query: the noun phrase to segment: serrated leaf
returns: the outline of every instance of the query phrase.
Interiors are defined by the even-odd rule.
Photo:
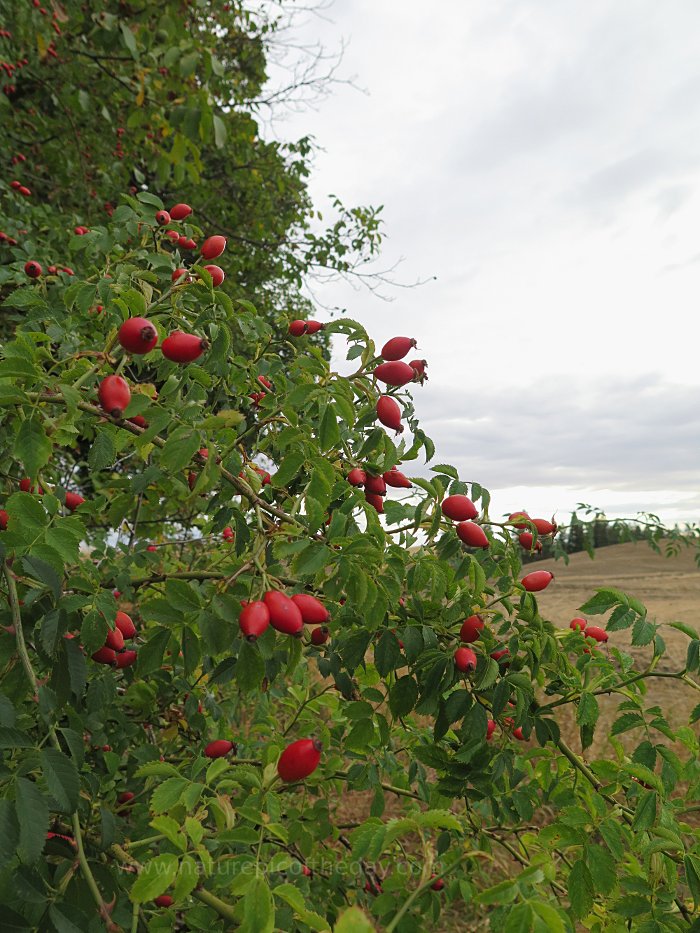
[[[173,895],[176,901],[180,901],[189,895],[199,883],[200,879],[197,863],[192,856],[186,854],[182,857],[173,890]]]
[[[4,798],[0,798],[0,871],[14,856],[19,840],[19,827],[15,810],[10,800]]]
[[[33,739],[26,732],[10,727],[1,726],[0,729],[0,748],[29,748],[34,747],[35,743]]]
[[[13,452],[24,464],[27,474],[33,479],[37,474],[51,459],[52,445],[44,430],[43,426],[38,419],[28,419],[23,422],[15,439]]]
[[[349,908],[341,914],[333,929],[334,933],[375,933],[375,927],[365,913],[358,907],[354,906]]]
[[[143,903],[151,900],[163,893],[171,886],[178,872],[178,857],[174,854],[168,853],[157,856],[146,863],[129,893],[130,899],[136,903]]]
[[[570,872],[567,885],[572,915],[577,919],[582,919],[588,915],[592,908],[594,900],[593,895],[593,883],[589,869],[582,859],[578,859],[574,864]]]
[[[189,785],[189,781],[181,777],[172,777],[167,779],[157,787],[152,795],[150,805],[154,813],[159,814],[175,806],[179,801],[182,794]]]
[[[418,686],[413,677],[407,675],[398,679],[391,689],[389,696],[389,704],[392,714],[397,717],[401,717],[407,715],[414,707],[418,699],[419,691]]]
[[[105,428],[98,428],[88,454],[88,464],[92,472],[97,472],[113,464],[116,456],[115,444],[110,431]]]
[[[240,927],[241,933],[272,933],[274,928],[275,914],[274,906],[271,892],[266,880],[260,877],[256,877],[251,882],[243,898],[243,921]]]
[[[19,826],[19,838],[18,853],[21,860],[27,864],[33,864],[40,856],[44,847],[50,820],[49,808],[47,799],[40,791],[36,784],[25,778],[19,777],[16,783],[15,810]]]
[[[73,761],[61,751],[53,748],[44,748],[41,753],[42,770],[50,793],[56,801],[61,812],[72,813],[77,808],[80,788],[80,782],[77,769]]]

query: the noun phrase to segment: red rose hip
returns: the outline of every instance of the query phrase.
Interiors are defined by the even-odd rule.
[[[182,364],[192,362],[199,358],[208,346],[206,341],[194,334],[189,334],[179,331],[174,331],[164,340],[161,346],[162,353],[169,360]]]
[[[411,350],[417,346],[416,340],[408,337],[395,337],[386,342],[381,351],[380,356],[386,361],[395,361],[402,360]]]
[[[535,592],[544,590],[550,583],[554,579],[554,575],[549,571],[540,570],[528,574],[522,578],[521,583],[528,592]]]
[[[113,417],[117,418],[121,418],[124,410],[128,407],[131,397],[131,392],[128,384],[123,377],[116,375],[111,375],[104,378],[99,385],[98,394],[99,399],[102,409]]]
[[[119,342],[124,349],[133,354],[141,355],[147,353],[154,348],[157,342],[158,336],[155,326],[147,319],[142,317],[133,317],[124,322],[121,326],[118,335]]]
[[[230,753],[234,746],[234,743],[228,740],[219,739],[211,742],[204,748],[204,755],[209,758],[219,758],[224,757]]]
[[[466,495],[453,495],[444,499],[441,505],[443,514],[448,518],[455,521],[464,521],[471,520],[477,517],[478,511],[473,502]]]
[[[460,631],[460,640],[465,643],[472,643],[479,638],[484,627],[484,620],[478,615],[474,614],[463,621]]]
[[[243,609],[239,618],[239,626],[242,633],[248,641],[253,642],[264,633],[269,626],[270,622],[270,612],[265,602],[259,600],[248,603]]]
[[[322,746],[317,739],[301,739],[287,746],[282,753],[278,761],[277,768],[279,776],[285,783],[294,783],[305,779],[315,771],[320,761]]]

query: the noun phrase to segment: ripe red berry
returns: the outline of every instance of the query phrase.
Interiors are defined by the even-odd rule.
[[[235,534],[233,530],[232,527],[228,526],[222,530],[222,536],[225,541],[231,541],[235,538]]]
[[[590,625],[585,628],[584,634],[588,637],[594,638],[598,642],[607,642],[609,637],[607,632],[603,629],[597,626],[590,626]]]
[[[224,251],[228,242],[224,236],[216,235],[208,238],[204,241],[201,250],[202,257],[209,260],[214,259],[221,255]]]
[[[234,743],[228,740],[219,739],[211,742],[204,748],[204,755],[209,758],[219,758],[224,757],[229,754],[234,747]]]
[[[437,878],[431,885],[431,889],[436,891],[440,891],[444,889],[445,883],[443,878]]]
[[[155,553],[158,551],[158,547],[155,545],[148,545],[146,549],[149,552]]]
[[[542,551],[543,546],[541,540],[534,541],[533,533],[527,532],[521,532],[518,538],[520,545],[527,550],[530,551],[534,550],[538,552]]]
[[[165,358],[178,363],[189,363],[199,358],[208,346],[207,342],[195,334],[189,334],[179,331],[174,331],[162,342],[161,349]]]
[[[408,337],[394,337],[385,344],[382,349],[380,355],[385,361],[395,361],[402,360],[411,350],[417,346],[416,340]]]
[[[31,260],[26,262],[24,266],[24,270],[26,275],[31,278],[37,278],[41,276],[43,271],[42,266],[36,261]]]
[[[113,417],[117,418],[121,418],[124,410],[128,407],[131,397],[131,392],[128,384],[124,378],[117,375],[111,375],[104,378],[99,385],[98,394],[99,399],[102,409]]]
[[[477,657],[474,651],[470,648],[460,647],[454,652],[454,660],[456,668],[461,672],[470,673],[476,669],[477,663]]]
[[[294,594],[291,598],[299,609],[304,623],[312,625],[319,625],[327,622],[330,614],[327,608],[317,599],[309,594],[302,593],[300,594]]]
[[[534,592],[544,590],[555,577],[550,571],[539,570],[528,574],[522,578],[521,583],[527,591]]]
[[[147,420],[141,415],[136,415],[126,420],[135,425],[144,429],[148,428],[149,425]]]
[[[493,651],[490,655],[491,658],[497,661],[501,661],[502,658],[509,656],[510,653],[508,647],[494,652]],[[505,664],[506,662],[502,662]]]
[[[299,635],[303,628],[303,619],[299,607],[288,597],[283,593],[271,590],[266,592],[263,598],[269,612],[271,624],[276,630],[289,635]]]
[[[134,799],[135,795],[134,793],[129,791],[125,791],[120,793],[117,798],[117,802],[121,804],[128,804]]]
[[[325,328],[325,324],[314,320],[309,320],[305,322],[306,324],[306,334],[312,335]]]
[[[396,386],[402,386],[414,380],[415,370],[407,364],[399,361],[392,361],[383,363],[376,367],[373,373],[376,379],[389,385]]]
[[[171,208],[169,212],[171,220],[176,221],[184,220],[187,217],[192,213],[192,209],[189,205],[182,203],[178,203]]]
[[[27,493],[35,493],[35,488],[29,478],[25,477],[19,481],[19,487],[20,491]],[[43,494],[43,489],[39,488],[39,495]]]
[[[312,644],[319,646],[327,642],[330,636],[330,630],[325,626],[319,626],[311,631],[311,640]]]
[[[103,646],[91,655],[92,659],[98,663],[115,666],[117,662],[117,657],[116,653],[113,649]]]
[[[400,471],[396,467],[392,467],[392,469],[383,473],[383,478],[387,486],[391,486],[393,488],[412,488],[412,484],[408,478]]]
[[[306,865],[303,865],[301,869],[303,875],[307,877],[312,877],[313,873],[310,868]]]
[[[530,520],[527,512],[523,511],[519,511],[511,514],[508,518],[507,522],[513,522],[515,528],[520,529],[524,529],[528,528],[528,522],[518,521],[523,518]]]
[[[136,635],[137,630],[131,617],[126,613],[120,610],[116,612],[115,622],[115,626],[122,634],[125,639],[132,638]]]
[[[512,733],[515,738],[520,741],[525,741],[525,738],[523,734],[522,727],[518,727],[513,729]]]
[[[149,352],[156,346],[158,335],[155,326],[147,319],[143,317],[133,317],[125,321],[121,326],[118,335],[119,342],[124,349],[133,354],[141,355]]]
[[[479,638],[484,627],[484,620],[478,615],[474,614],[464,620],[460,630],[460,640],[465,643],[472,643]]]
[[[569,628],[575,631],[582,631],[586,628],[587,624],[587,620],[583,618],[579,617],[574,617],[569,624]]]
[[[159,907],[169,908],[174,902],[174,899],[170,895],[164,894],[160,895],[154,899],[154,903]]]
[[[173,243],[177,243],[179,241],[180,235],[177,231],[173,230],[169,230],[165,232],[166,237],[170,239]]]
[[[442,511],[445,516],[452,520],[461,522],[473,519],[477,517],[478,511],[473,502],[466,495],[453,495],[444,499],[441,505]]]
[[[7,511],[0,509],[0,530],[6,530],[8,524],[9,518]]]
[[[172,282],[179,284],[185,284],[190,282],[191,278],[188,273],[186,268],[176,268],[172,273],[171,278]]]
[[[84,497],[77,493],[68,490],[65,495],[65,505],[68,510],[72,512],[86,501]]]
[[[26,197],[27,197],[31,196],[32,192],[31,191],[28,187],[24,186],[20,186],[17,190],[21,194]]]
[[[293,320],[289,325],[288,331],[291,336],[300,336],[306,333],[307,325],[305,321],[301,320]]]
[[[320,761],[322,746],[317,739],[302,739],[292,743],[284,749],[278,761],[277,768],[279,776],[285,783],[293,783],[303,780],[314,772]]]
[[[178,239],[178,246],[184,250],[191,251],[196,249],[196,241],[190,237],[182,235]]]
[[[356,487],[363,486],[367,479],[367,475],[365,471],[359,468],[354,468],[347,474],[347,481],[352,485]]]
[[[213,287],[217,287],[221,285],[225,279],[225,272],[217,265],[212,264],[202,267],[208,271],[212,278],[212,283]]]
[[[86,234],[89,233],[89,229],[87,227],[80,225],[82,226],[76,226],[74,229],[74,233],[81,236]]]
[[[384,501],[382,496],[374,493],[370,493],[366,492],[365,497],[366,501],[380,514],[383,514],[384,510]]]
[[[159,226],[164,226],[168,225],[171,221],[171,216],[169,212],[165,210],[159,210],[155,215],[155,220]]]
[[[458,524],[456,528],[457,534],[461,541],[471,547],[489,548],[489,541],[481,526],[469,521],[465,521]]]
[[[376,412],[378,420],[385,426],[399,433],[403,432],[404,426],[401,422],[401,409],[397,402],[391,396],[381,395],[376,406]]]
[[[486,740],[490,741],[492,737],[496,727],[496,722],[491,719],[487,721],[487,725]]]
[[[264,633],[270,623],[270,612],[265,602],[259,600],[248,603],[243,609],[239,618],[239,623],[240,629],[244,636],[248,641],[253,642]]]
[[[365,482],[365,489],[366,493],[374,494],[380,496],[386,495],[386,489],[387,491],[386,483],[383,476],[374,476],[368,475]]]
[[[137,656],[137,652],[133,650],[126,650],[116,654],[116,665],[119,670],[130,666],[136,662]]]
[[[267,377],[263,375],[258,375],[257,380],[266,388],[272,390],[273,387],[271,381]]]
[[[556,532],[557,528],[556,524],[543,519],[533,519],[532,523],[535,527],[539,535],[548,535]]]
[[[124,637],[120,629],[115,627],[115,629],[109,631],[105,641],[105,647],[110,648],[115,651],[121,651],[124,647]]]

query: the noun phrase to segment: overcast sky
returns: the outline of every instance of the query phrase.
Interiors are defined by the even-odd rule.
[[[434,6],[416,0],[338,0],[321,19],[309,16],[298,37],[333,47],[348,41],[341,73],[354,77],[367,93],[340,86],[315,110],[290,115],[274,129],[279,137],[312,134],[320,147],[310,185],[315,201],[323,209],[332,191],[349,204],[383,204],[386,236],[381,269],[403,257],[395,276],[403,282],[432,279],[416,289],[384,289],[394,300],[386,303],[362,289],[335,285],[315,289],[323,303],[341,306],[366,326],[379,346],[392,335],[415,336],[429,365],[429,383],[414,391],[417,413],[439,450],[435,462],[453,462],[466,480],[477,480],[492,491],[495,514],[517,508],[562,518],[580,500],[604,507],[610,515],[658,512],[668,522],[700,519],[700,2],[683,0],[443,0]]]

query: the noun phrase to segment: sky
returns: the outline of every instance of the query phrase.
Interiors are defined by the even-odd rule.
[[[581,501],[601,507],[612,517],[653,511],[669,523],[700,520],[700,6],[692,0],[449,0],[433,6],[414,0],[337,0],[321,15],[300,16],[293,40],[333,49],[347,43],[338,75],[354,78],[354,86],[339,84],[312,108],[292,108],[276,115],[273,132],[282,139],[312,134],[318,147],[309,188],[322,211],[334,192],[347,204],[382,204],[386,237],[378,272],[402,260],[392,276],[401,283],[426,282],[414,288],[383,286],[384,301],[363,287],[340,283],[313,286],[316,299],[362,322],[379,346],[392,335],[414,336],[429,364],[427,385],[414,388],[416,415],[437,446],[436,463],[452,462],[466,481],[476,480],[491,491],[494,516],[524,507],[533,515],[563,518]],[[350,372],[341,343],[335,346],[337,368]]]

